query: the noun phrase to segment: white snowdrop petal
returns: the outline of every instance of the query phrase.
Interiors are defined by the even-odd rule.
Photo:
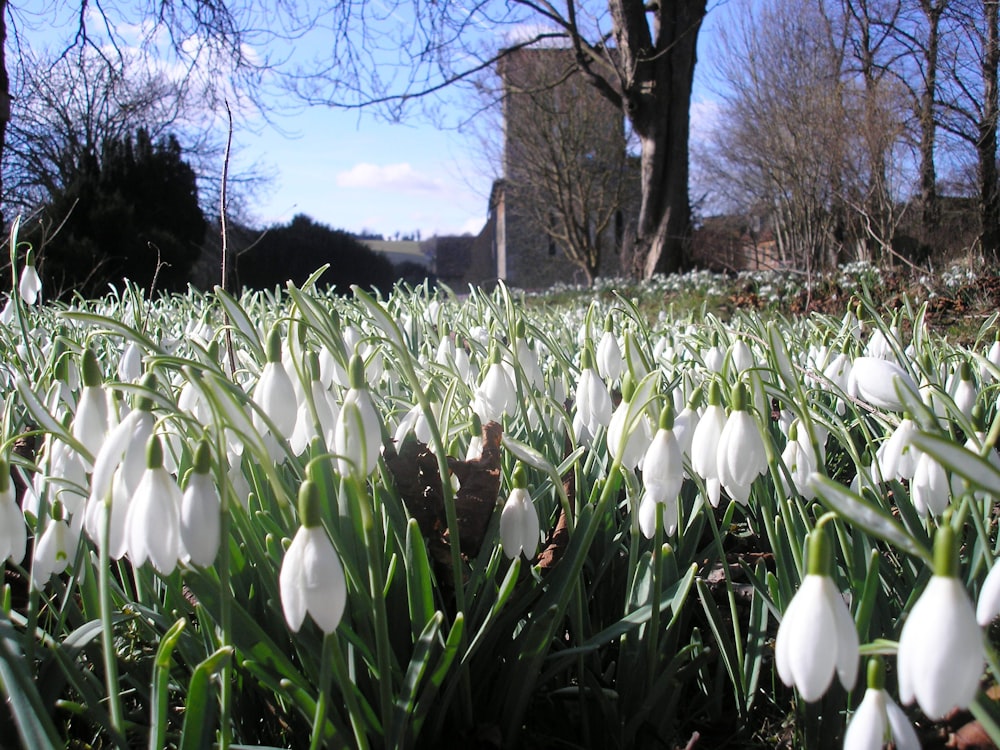
[[[844,737],[843,750],[881,750],[885,743],[887,723],[885,691],[876,689],[868,689],[850,721]]]
[[[891,734],[896,750],[921,750],[921,743],[914,728],[909,719],[896,702],[890,697],[886,697],[886,711]]]
[[[908,703],[915,698],[924,712],[932,719],[940,719],[953,708],[965,708],[975,696],[984,663],[982,636],[968,595],[958,579],[934,575],[906,619],[899,639],[898,678],[901,699]]]
[[[990,624],[995,617],[1000,613],[1000,561],[995,561],[983,583],[979,596],[976,612],[977,623],[984,627]]]
[[[191,476],[182,497],[180,515],[180,530],[182,546],[186,554],[194,564],[205,567],[211,566],[214,562],[219,549],[221,524],[220,507],[220,500],[210,475],[194,472]]]
[[[306,592],[299,579],[306,540],[306,531],[305,527],[300,527],[285,553],[279,574],[279,589],[283,612],[289,628],[294,632],[298,632],[304,621],[307,609],[306,598]]]

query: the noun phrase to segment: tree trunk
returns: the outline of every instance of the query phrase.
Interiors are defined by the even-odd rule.
[[[935,145],[936,130],[935,107],[936,102],[940,19],[947,0],[921,0],[921,6],[928,23],[927,38],[924,53],[924,65],[925,69],[924,86],[920,93],[919,108],[919,118],[920,134],[919,151],[920,163],[921,241],[926,244],[931,240],[938,225],[939,211],[936,188]]]
[[[706,0],[676,0],[650,5],[648,11],[641,0],[610,0],[609,4],[614,20],[625,113],[629,118],[641,145],[640,179],[642,196],[637,224],[634,250],[645,278],[657,273],[671,273],[684,268],[691,230],[691,211],[688,188],[689,168],[688,155],[690,124],[689,119],[698,32],[706,9]],[[653,14],[652,33],[646,18],[647,12]]]
[[[6,64],[6,39],[7,35],[6,16],[7,0],[0,0],[0,230],[5,226],[3,211],[5,202],[2,165],[5,161],[4,157],[7,125],[10,119],[11,105],[11,100],[9,88],[9,77]]]
[[[1000,259],[1000,193],[998,187],[997,154],[998,102],[998,68],[1000,64],[1000,41],[998,37],[998,7],[995,0],[984,1],[985,43],[983,53],[983,102],[977,143],[980,196],[980,243],[984,258],[995,267]]]

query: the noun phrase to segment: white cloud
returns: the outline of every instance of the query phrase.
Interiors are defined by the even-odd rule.
[[[362,162],[336,175],[337,186],[344,187],[389,190],[403,192],[439,192],[447,187],[440,178],[419,172],[407,162],[383,165]]]
[[[485,219],[481,217],[477,217],[468,219],[459,230],[457,234],[469,234],[478,235],[485,225]]]

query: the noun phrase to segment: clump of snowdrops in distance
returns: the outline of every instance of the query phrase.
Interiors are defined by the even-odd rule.
[[[917,747],[923,730],[956,708],[969,709],[996,740],[1000,731],[986,688],[999,676],[990,626],[1000,609],[996,522],[999,348],[995,314],[970,348],[953,347],[926,328],[921,307],[881,314],[864,297],[842,318],[646,316],[626,297],[556,307],[524,302],[503,286],[458,297],[446,290],[401,288],[381,299],[359,290],[343,297],[307,285],[236,297],[223,291],[150,300],[135,288],[71,306],[49,303],[15,251],[15,281],[0,330],[3,446],[0,476],[0,547],[7,573],[0,624],[0,677],[21,742],[35,748],[82,742],[118,747],[291,746],[332,747],[439,747],[486,736],[503,748],[560,740],[586,747],[679,745],[716,727],[767,747],[766,726],[790,725],[799,747],[834,742],[848,748]],[[431,524],[418,498],[439,503]],[[484,521],[474,532],[468,518],[478,508]]]

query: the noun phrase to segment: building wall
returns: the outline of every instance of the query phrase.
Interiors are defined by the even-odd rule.
[[[542,204],[537,200],[539,181],[532,176],[540,158],[530,135],[539,128],[559,128],[566,112],[572,113],[579,103],[579,118],[588,120],[587,133],[598,133],[594,140],[575,142],[581,134],[570,132],[564,141],[579,150],[579,159],[595,170],[614,163],[620,171],[626,153],[622,112],[598,95],[576,69],[572,50],[557,48],[519,49],[504,57],[499,68],[505,87],[505,139],[504,162],[505,179],[494,188],[490,212],[494,235],[496,275],[512,286],[527,288],[542,288],[557,283],[585,283],[586,274],[545,231],[544,218],[531,208]],[[623,236],[639,202],[626,200],[616,220],[612,220],[601,238],[602,250],[598,276],[615,276],[623,274],[621,248]],[[545,115],[554,111],[560,114],[554,119]],[[630,187],[630,194],[633,198],[639,193]]]

